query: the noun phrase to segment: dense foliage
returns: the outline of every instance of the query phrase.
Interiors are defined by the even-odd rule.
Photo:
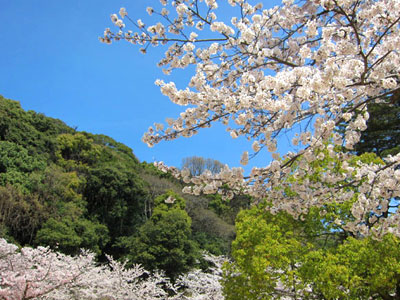
[[[182,273],[194,267],[202,248],[219,255],[228,253],[230,243],[234,236],[232,222],[213,212],[212,200],[202,197],[181,198],[182,183],[156,169],[152,164],[140,163],[130,148],[106,136],[76,131],[62,122],[31,111],[25,112],[17,102],[0,97],[0,236],[21,245],[48,246],[69,255],[79,255],[81,247],[97,254],[99,259],[105,260],[105,254],[112,255],[116,258],[127,257],[131,262],[140,262],[149,270],[163,269],[169,276],[176,278]],[[163,195],[169,190],[175,190],[174,198],[187,204],[171,210],[165,206]],[[230,213],[228,205],[223,211],[235,215],[237,211]],[[141,243],[121,243],[128,240]],[[212,231],[207,224],[215,224]]]
[[[170,191],[154,199],[154,207],[152,216],[139,229],[137,235],[122,239],[120,245],[124,245],[129,251],[127,257],[130,262],[138,263],[142,265],[148,270],[164,270],[170,278],[175,279],[181,274],[190,270],[200,258],[200,254],[195,243],[191,238],[191,219],[185,211],[185,201],[182,197]]]
[[[381,242],[370,237],[362,238],[352,237],[348,232],[327,230],[326,226],[321,226],[320,211],[316,211],[304,217],[303,221],[294,219],[284,211],[274,215],[265,212],[265,203],[241,213],[237,220],[237,237],[233,244],[233,262],[225,266],[223,285],[226,300],[253,299],[376,299],[395,299],[400,285],[400,239],[390,234],[386,235]]]
[[[400,152],[400,104],[399,99],[392,99],[393,96],[384,102],[369,104],[368,106],[368,110],[370,117],[367,123],[367,129],[361,133],[360,142],[355,145],[354,150],[359,154],[367,152],[373,152],[380,156],[394,155]],[[395,100],[395,103],[389,102],[389,100]]]

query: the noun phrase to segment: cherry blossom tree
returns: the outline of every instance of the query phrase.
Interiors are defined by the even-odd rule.
[[[357,143],[369,117],[366,105],[383,101],[400,90],[400,2],[396,0],[283,0],[282,5],[271,8],[245,0],[227,0],[235,14],[228,23],[218,18],[223,3],[215,0],[160,0],[160,8],[147,7],[147,13],[161,20],[150,25],[130,18],[125,8],[110,16],[117,30],[106,29],[101,40],[106,43],[122,40],[141,46],[141,51],[145,54],[150,46],[168,46],[164,56],[158,64],[166,74],[177,68],[195,70],[186,89],[178,89],[174,82],[155,81],[162,93],[170,98],[171,102],[188,107],[175,119],[166,119],[167,126],[157,123],[144,135],[143,141],[151,147],[160,141],[192,136],[202,128],[211,126],[217,122],[223,123],[233,139],[243,135],[253,142],[251,149],[242,154],[241,163],[246,166],[250,157],[266,149],[272,153],[273,161],[267,166],[253,168],[249,176],[245,176],[242,168],[224,168],[218,175],[207,172],[192,178],[188,171],[165,166],[160,162],[159,167],[192,184],[184,190],[194,194],[219,192],[228,198],[239,192],[251,195],[256,199],[269,198],[271,212],[287,211],[296,218],[306,214],[310,207],[321,207],[332,202],[342,203],[351,200],[354,220],[346,223],[346,229],[356,235],[372,235],[379,238],[388,231],[400,237],[399,214],[396,207],[390,208],[400,194],[400,155],[390,156],[380,163],[358,161],[356,165],[351,163],[353,146]],[[333,161],[340,161],[342,171],[338,173],[335,163],[329,164],[318,181],[291,179],[304,177],[304,172],[311,176],[316,168],[309,168],[310,163],[323,159],[326,154]],[[292,136],[291,146],[293,151],[280,154],[280,137],[287,134]],[[337,131],[338,124],[345,124],[343,135]]]
[[[141,276],[146,275],[146,271],[138,265],[134,265],[130,269],[126,269],[124,264],[118,263],[109,256],[109,265],[97,265],[94,259],[94,254],[86,252],[74,257],[52,251],[48,248],[43,247],[33,248],[25,247],[19,250],[17,246],[7,243],[4,239],[0,239],[0,299],[9,300],[32,299],[137,299],[166,299],[165,287],[175,290],[166,277],[156,273],[143,280]]]
[[[94,254],[86,252],[74,257],[55,252],[45,247],[32,248],[26,247],[19,249],[16,245],[9,243],[4,239],[0,239],[0,299],[7,300],[45,299],[49,300],[78,299],[134,299],[143,300],[168,299],[172,300],[199,299],[222,299],[222,293],[219,281],[221,274],[221,268],[224,258],[205,254],[205,258],[214,266],[210,272],[206,273],[199,270],[194,270],[182,276],[175,285],[171,284],[168,278],[157,272],[150,274],[139,265],[135,265],[127,269],[123,263],[116,262],[110,256],[108,265],[98,265],[94,259]]]
[[[177,285],[182,286],[186,288],[189,299],[196,300],[223,300],[224,298],[222,293],[222,289],[220,281],[222,280],[222,272],[223,264],[227,261],[226,257],[222,256],[217,256],[211,255],[205,252],[202,257],[211,265],[209,272],[205,272],[199,269],[193,270],[181,276],[177,282]]]

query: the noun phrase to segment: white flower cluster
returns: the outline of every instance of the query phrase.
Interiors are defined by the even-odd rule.
[[[104,42],[123,38],[134,44],[147,45],[171,44],[159,64],[168,75],[173,69],[197,66],[187,89],[179,90],[174,83],[156,82],[162,93],[178,105],[189,106],[177,119],[168,121],[168,128],[150,128],[142,140],[150,146],[162,141],[195,135],[201,128],[212,126],[215,121],[224,124],[232,137],[244,136],[253,141],[252,150],[257,152],[264,148],[271,152],[275,161],[263,168],[254,168],[249,177],[244,178],[240,169],[224,169],[220,175],[204,174],[197,178],[190,178],[174,171],[177,176],[194,185],[184,190],[195,194],[219,192],[231,198],[233,192],[242,191],[259,198],[268,196],[274,203],[272,210],[285,210],[296,216],[303,214],[312,206],[352,198],[356,192],[360,200],[353,205],[354,223],[345,225],[353,231],[359,231],[364,233],[395,231],[400,213],[385,214],[373,221],[364,221],[368,213],[379,216],[379,210],[395,197],[400,181],[393,175],[400,160],[399,156],[392,157],[384,166],[374,163],[351,166],[352,171],[337,172],[334,164],[327,166],[320,183],[300,179],[301,184],[293,184],[288,177],[302,178],[302,172],[308,171],[310,177],[317,171],[309,166],[327,156],[331,159],[350,161],[349,154],[339,153],[327,148],[327,143],[352,149],[368,125],[367,103],[376,102],[400,90],[400,2],[396,0],[346,0],[340,1],[326,0],[284,1],[284,5],[264,10],[261,5],[251,5],[247,0],[230,0],[229,4],[239,10],[228,25],[217,18],[218,6],[216,1],[171,1],[173,14],[157,13],[164,21],[135,33],[120,34],[105,30]],[[292,146],[300,149],[298,153],[286,153],[281,160],[277,140],[288,131],[296,128],[306,128],[292,140]],[[292,186],[294,197],[287,197],[280,186],[285,185]],[[345,131],[342,136],[334,130],[345,121]],[[240,161],[246,165],[250,154],[245,152]],[[292,167],[294,161],[300,166],[295,172]],[[230,187],[229,193],[221,187]]]
[[[9,243],[4,239],[0,239],[0,299],[11,299],[15,300],[30,299],[52,300],[87,299],[124,299],[151,300],[162,299],[176,300],[223,299],[219,281],[221,277],[221,267],[226,258],[213,256],[205,253],[204,258],[212,263],[213,267],[210,273],[206,273],[199,270],[194,270],[182,276],[175,285],[171,284],[168,278],[158,273],[150,274],[137,264],[128,269],[125,265],[115,261],[110,256],[108,265],[98,266],[94,259],[94,255],[87,252],[75,257],[68,256],[55,252],[43,247],[33,248],[26,247],[19,250],[17,246]],[[183,287],[191,296],[187,296],[181,292]],[[173,295],[169,295],[166,290],[170,291]]]
[[[93,254],[86,252],[78,256],[73,257],[54,252],[44,247],[33,248],[25,247],[20,250],[14,245],[7,243],[4,239],[0,239],[0,299],[55,299],[59,300],[66,299],[97,299],[101,298],[114,299],[167,299],[167,293],[162,289],[162,285],[167,284],[173,289],[167,278],[158,274],[150,276],[145,281],[140,277],[148,273],[144,269],[137,265],[127,270],[124,264],[120,264],[109,257],[109,266],[97,266]]]
[[[197,269],[190,272],[180,277],[177,281],[177,285],[185,287],[191,294],[190,299],[195,300],[223,300],[222,287],[220,282],[222,278],[222,266],[228,260],[222,256],[217,256],[211,255],[205,252],[203,253],[203,257],[206,261],[212,265],[208,273],[206,273],[201,270]]]

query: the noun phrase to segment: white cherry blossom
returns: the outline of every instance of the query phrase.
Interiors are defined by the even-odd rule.
[[[400,213],[396,209],[382,215],[383,208],[389,207],[390,200],[400,195],[400,178],[394,175],[400,163],[400,155],[389,157],[382,163],[352,163],[352,153],[337,150],[333,145],[352,149],[361,137],[361,132],[367,128],[367,104],[380,101],[400,91],[400,2],[396,0],[345,0],[341,1],[319,0],[283,1],[282,5],[269,8],[243,0],[228,0],[229,4],[237,11],[228,24],[217,17],[221,10],[216,1],[185,0],[168,2],[160,1],[175,14],[155,13],[157,9],[148,9],[148,13],[161,18],[161,24],[148,31],[140,31],[127,35],[106,30],[101,40],[106,43],[123,39],[147,49],[148,45],[168,47],[159,65],[167,75],[176,68],[194,70],[187,88],[180,89],[172,82],[157,81],[161,93],[178,105],[186,107],[176,119],[168,120],[168,128],[151,128],[142,138],[150,147],[161,141],[193,136],[201,129],[219,122],[226,126],[232,138],[243,136],[253,141],[250,152],[242,155],[241,163],[246,164],[252,155],[265,149],[274,154],[270,165],[253,169],[249,176],[244,176],[241,168],[224,168],[221,173],[197,178],[182,176],[179,170],[167,167],[161,163],[157,166],[192,184],[185,191],[197,194],[217,191],[228,198],[239,192],[250,194],[256,199],[269,198],[273,204],[271,211],[285,210],[298,218],[313,206],[323,206],[334,201],[341,203],[357,196],[352,209],[354,221],[346,223],[342,220],[338,220],[346,229],[358,234],[379,236],[389,231],[400,236]],[[339,172],[334,164],[328,165],[318,181],[300,180],[298,185],[288,178],[302,179],[306,171],[310,176],[317,171],[309,166],[328,158],[348,165]],[[294,131],[292,143],[297,152],[282,153],[282,144],[288,131]],[[287,197],[284,192],[284,186],[289,186],[297,197]],[[338,124],[344,124],[344,132],[341,136],[336,131]],[[119,17],[112,15],[112,22],[116,23]],[[226,185],[215,185],[223,181]]]

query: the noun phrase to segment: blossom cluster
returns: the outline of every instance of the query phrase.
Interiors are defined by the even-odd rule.
[[[78,256],[74,257],[55,252],[45,247],[32,248],[26,247],[19,249],[16,245],[9,243],[4,239],[0,239],[0,299],[11,300],[41,299],[45,300],[82,299],[133,299],[142,300],[168,299],[172,300],[199,299],[222,299],[219,282],[220,276],[220,271],[213,270],[210,274],[195,270],[185,275],[174,285],[166,277],[159,273],[149,273],[140,266],[135,265],[128,269],[125,264],[114,261],[110,256],[108,265],[99,265],[95,262],[93,253],[85,252]],[[222,257],[216,257],[209,255],[205,255],[205,259],[210,260],[218,270],[221,266]],[[186,296],[187,291],[181,292],[182,286],[191,289],[192,296]],[[207,285],[201,287],[196,284],[207,281]]]
[[[247,0],[229,0],[229,4],[238,11],[229,24],[219,21],[217,15],[219,7],[216,1],[183,0],[170,2],[160,1],[163,7],[160,12],[148,7],[148,13],[161,18],[161,22],[148,26],[138,21],[131,22],[140,30],[114,33],[108,30],[100,40],[107,42],[122,39],[141,46],[144,53],[149,45],[170,45],[158,65],[168,74],[174,69],[195,65],[195,71],[186,89],[178,89],[173,82],[155,81],[162,93],[174,103],[188,107],[174,120],[168,119],[166,128],[160,124],[150,127],[142,140],[151,147],[160,141],[192,136],[202,128],[209,127],[216,122],[224,124],[233,139],[243,135],[253,141],[252,150],[255,154],[264,149],[272,153],[273,161],[266,167],[253,169],[249,177],[244,177],[241,168],[226,168],[218,175],[206,173],[196,178],[189,178],[186,174],[170,168],[178,177],[194,185],[184,190],[195,194],[220,192],[230,197],[236,192],[246,192],[254,197],[272,199],[272,211],[285,210],[299,218],[312,206],[323,206],[334,201],[341,202],[351,199],[357,193],[352,210],[354,222],[346,223],[346,230],[365,235],[393,232],[399,236],[399,213],[393,209],[389,214],[381,211],[395,197],[399,196],[398,188],[400,181],[396,169],[400,162],[400,155],[390,157],[383,163],[358,163],[338,173],[333,163],[326,168],[318,183],[300,179],[296,184],[291,178],[303,178],[306,172],[310,178],[316,170],[309,165],[322,160],[321,155],[329,155],[332,160],[351,162],[351,152],[333,151],[335,145],[351,150],[367,127],[368,115],[367,104],[382,101],[400,90],[400,2],[396,0],[339,0],[321,0],[283,1],[282,5],[268,9],[259,4],[251,5]],[[297,150],[281,156],[277,140],[289,130],[298,131],[289,146]],[[285,184],[292,190],[296,197],[288,197],[284,191]],[[245,151],[240,162],[245,165],[251,156]],[[336,131],[339,124],[345,124],[343,135]],[[378,220],[368,220],[372,214]],[[299,168],[292,169],[294,161]]]
[[[177,285],[184,287],[189,293],[188,299],[195,300],[223,300],[222,287],[220,282],[222,279],[222,270],[223,264],[227,261],[226,257],[222,256],[217,256],[211,255],[207,253],[203,253],[203,257],[211,266],[209,272],[205,272],[199,269],[193,270],[190,272],[181,276],[177,281]]]

